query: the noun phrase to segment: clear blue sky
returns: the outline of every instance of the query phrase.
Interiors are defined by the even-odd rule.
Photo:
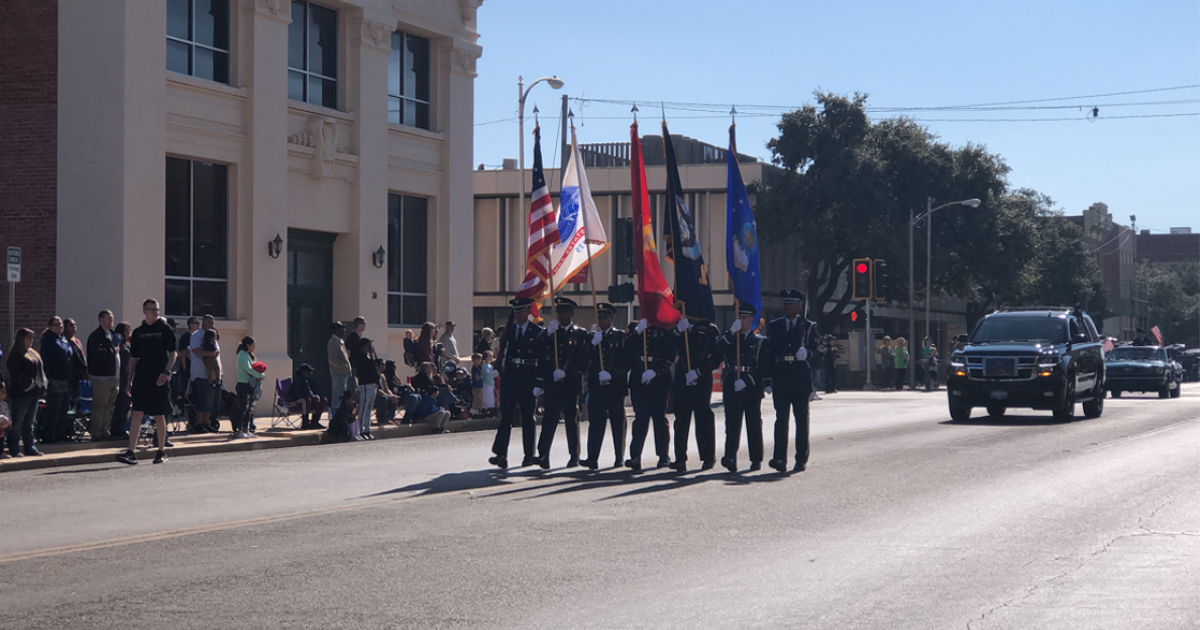
[[[526,108],[527,131],[532,129],[532,106],[542,109],[547,162],[551,162],[561,97],[639,101],[643,134],[659,132],[659,101],[720,105],[700,111],[666,110],[671,131],[722,146],[727,142],[729,104],[738,105],[738,150],[769,160],[766,142],[776,134],[777,115],[761,116],[751,105],[799,106],[813,101],[814,90],[868,93],[870,107],[940,107],[1117,93],[1200,84],[1200,1],[1182,0],[1142,3],[1108,1],[904,2],[745,0],[738,2],[703,0],[486,0],[479,12],[480,43],[485,50],[479,62],[475,96],[475,163],[497,168],[504,157],[517,157],[517,79],[557,75],[567,82],[561,92],[540,84],[531,91]],[[1030,104],[1100,107],[1099,119],[1090,123],[1081,109],[909,113],[950,145],[981,144],[1007,160],[1012,186],[1033,188],[1049,195],[1065,213],[1076,214],[1098,200],[1106,203],[1120,223],[1136,213],[1140,228],[1200,227],[1200,116],[1116,119],[1112,117],[1200,113],[1200,87],[1188,89]],[[619,142],[629,140],[629,105],[572,102],[580,142]],[[1069,118],[1051,122],[939,122],[948,119]],[[1119,106],[1119,104],[1185,100],[1176,104]],[[529,166],[533,142],[526,141],[526,162]]]

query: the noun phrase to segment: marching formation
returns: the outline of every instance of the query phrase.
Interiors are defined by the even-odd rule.
[[[513,425],[522,427],[523,466],[551,467],[550,452],[560,418],[565,427],[569,458],[565,467],[583,466],[596,471],[606,434],[611,428],[615,464],[640,473],[646,439],[653,428],[657,467],[687,472],[688,442],[693,423],[702,471],[716,465],[715,416],[711,409],[714,371],[720,368],[726,437],[721,465],[736,473],[744,423],[751,471],[761,470],[764,458],[763,420],[760,409],[764,395],[772,395],[775,410],[774,449],[768,465],[779,472],[787,471],[791,423],[795,421],[794,471],[805,471],[809,456],[809,395],[812,391],[809,357],[814,355],[820,338],[815,323],[802,316],[805,294],[792,288],[780,292],[785,315],[768,323],[765,336],[758,331],[758,309],[751,304],[740,304],[737,321],[723,334],[709,320],[683,318],[670,330],[641,319],[625,331],[613,326],[614,305],[597,303],[598,324],[586,330],[572,323],[577,303],[563,296],[555,299],[555,318],[544,327],[534,322],[532,299],[512,299],[513,319],[502,332],[500,348],[501,384],[501,421],[488,463],[506,470]],[[589,427],[585,456],[582,460],[577,417],[580,404],[586,404]],[[634,415],[626,460],[625,397],[630,396]],[[540,437],[536,435],[535,409],[540,401],[545,410]],[[669,402],[674,412],[674,442],[668,417]]]

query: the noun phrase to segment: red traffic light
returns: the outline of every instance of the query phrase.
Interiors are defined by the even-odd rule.
[[[852,322],[857,322],[859,318],[859,315],[857,311],[852,311],[850,315],[850,318]]]
[[[866,263],[861,262],[857,264],[856,269],[857,273],[865,273],[868,271],[868,267]]]

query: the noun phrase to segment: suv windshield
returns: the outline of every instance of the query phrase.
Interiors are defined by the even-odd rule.
[[[1165,352],[1162,348],[1144,347],[1131,347],[1127,346],[1113,349],[1108,356],[1108,360],[1113,361],[1136,361],[1159,360],[1166,360]]]
[[[1007,316],[997,317],[993,316],[983,320],[969,340],[972,343],[1007,342],[1018,341],[1042,341],[1052,343],[1065,343],[1068,339],[1068,325],[1065,318],[1039,316],[1017,317]]]

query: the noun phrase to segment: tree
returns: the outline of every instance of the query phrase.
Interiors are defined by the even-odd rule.
[[[1191,262],[1187,263],[1154,264],[1142,263],[1138,270],[1138,283],[1144,290],[1148,305],[1148,317],[1150,325],[1158,325],[1162,331],[1165,343],[1184,343],[1192,347],[1200,344],[1200,263]]]

